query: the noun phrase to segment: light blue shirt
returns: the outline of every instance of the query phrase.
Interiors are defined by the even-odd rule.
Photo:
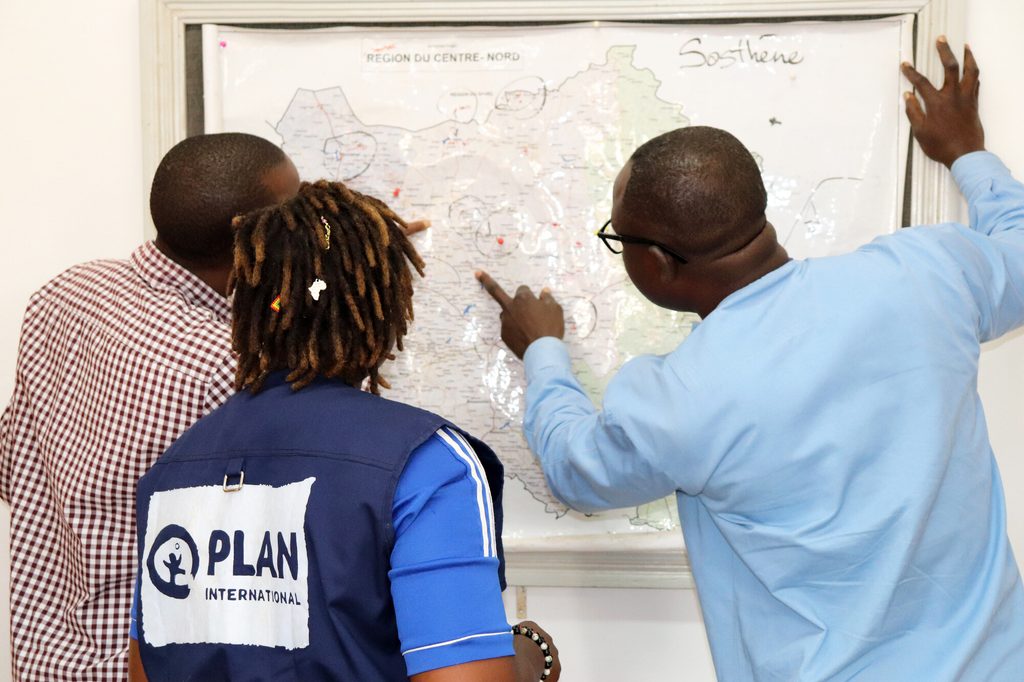
[[[676,350],[664,356],[641,356],[627,363],[611,382],[597,411],[574,378],[564,345],[553,337],[536,340],[527,352],[526,438],[543,465],[552,492],[577,510],[589,511],[635,505],[675,492],[718,677],[724,682],[750,680],[1009,681],[1024,680],[1024,589],[1006,534],[1003,492],[976,387],[980,344],[1024,324],[1024,189],[994,155],[978,151],[956,161],[952,171],[970,206],[971,228],[955,224],[903,229],[844,256],[790,262],[725,299]]]

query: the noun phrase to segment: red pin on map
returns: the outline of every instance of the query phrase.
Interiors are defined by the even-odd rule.
[[[504,244],[504,240],[502,237],[498,237],[497,239],[497,243],[500,245],[502,245]]]
[[[400,194],[401,190],[400,188],[395,188],[393,191],[393,196],[394,198],[398,198]]]
[[[222,40],[223,41],[219,41],[219,43],[220,47],[225,48],[227,47],[227,42]]]

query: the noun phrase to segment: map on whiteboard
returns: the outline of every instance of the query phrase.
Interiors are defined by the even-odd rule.
[[[500,342],[497,307],[475,283],[473,272],[483,267],[505,285],[549,286],[567,311],[567,339],[577,375],[596,403],[619,366],[638,354],[667,352],[682,342],[697,318],[652,307],[630,284],[621,262],[592,235],[610,214],[610,189],[615,176],[636,147],[662,132],[697,123],[721,125],[743,136],[762,165],[772,220],[793,256],[814,255],[850,248],[896,226],[898,198],[888,173],[897,170],[898,115],[892,116],[892,148],[874,152],[868,134],[853,141],[869,145],[830,163],[796,165],[777,140],[808,115],[799,94],[810,62],[826,59],[795,25],[767,30],[712,27],[627,27],[558,27],[523,35],[523,29],[455,30],[397,29],[371,33],[342,30],[301,34],[205,27],[207,127],[255,132],[280,143],[306,179],[334,178],[382,199],[408,219],[431,218],[433,229],[414,239],[428,266],[415,294],[416,319],[400,358],[383,369],[394,388],[387,396],[443,414],[489,443],[505,462],[507,536],[666,531],[679,525],[673,499],[588,517],[571,512],[551,494],[521,432],[525,383],[521,364]],[[790,102],[768,96],[746,115],[760,120],[746,137],[713,108],[738,108],[744,91],[762,92],[765,80],[794,90]],[[904,26],[893,20],[875,28],[897,65]],[[347,65],[360,77],[342,76],[333,83],[302,75],[329,61]],[[849,140],[834,140],[838,158]],[[660,59],[651,44],[667,46]],[[894,72],[891,93],[899,87]]]
[[[502,85],[492,93],[450,95],[451,120],[416,131],[361,123],[340,88],[298,91],[276,126],[284,147],[305,177],[334,177],[384,199],[406,216],[428,215],[445,206],[447,220],[438,221],[428,253],[428,276],[418,286],[415,302],[418,317],[398,367],[392,369],[393,397],[448,416],[471,430],[502,454],[507,473],[550,513],[560,517],[568,510],[551,495],[521,433],[523,382],[518,362],[489,334],[497,315],[494,305],[481,305],[473,281],[473,270],[484,266],[500,281],[551,284],[568,311],[570,331],[580,342],[577,368],[595,396],[622,360],[638,353],[670,350],[686,331],[677,315],[655,314],[627,284],[620,262],[590,235],[570,228],[594,223],[593,210],[607,195],[610,180],[607,159],[626,158],[637,143],[688,123],[679,105],[657,99],[658,83],[651,72],[639,70],[631,63],[634,47],[610,48],[608,59],[549,89],[542,78],[523,78]],[[632,521],[662,527],[672,522],[661,504],[659,513],[633,509]],[[490,109],[481,123],[471,117],[482,105]]]

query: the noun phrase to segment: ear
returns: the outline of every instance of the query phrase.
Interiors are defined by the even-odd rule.
[[[673,258],[669,256],[658,247],[653,245],[648,247],[648,251],[656,265],[660,283],[667,284],[671,282],[676,278],[678,268],[680,264]]]

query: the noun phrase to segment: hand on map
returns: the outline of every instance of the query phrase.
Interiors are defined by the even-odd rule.
[[[502,310],[500,317],[502,323],[501,334],[502,339],[512,352],[521,360],[530,343],[542,337],[549,336],[561,339],[564,335],[564,313],[562,308],[546,288],[542,290],[539,297],[535,296],[530,288],[524,285],[519,286],[514,297],[510,297],[490,275],[483,271],[478,271],[474,274],[486,291],[498,302]]]
[[[405,233],[408,237],[427,229],[431,226],[431,221],[426,219],[421,220],[406,222]]]
[[[943,87],[937,90],[928,79],[906,62],[902,66],[902,71],[924,102],[924,108],[914,93],[905,93],[907,115],[910,121],[914,135],[925,154],[948,167],[962,155],[984,149],[984,134],[978,111],[979,69],[970,48],[965,45],[963,74],[961,78],[959,63],[944,36],[937,40],[937,49],[945,71]]]

